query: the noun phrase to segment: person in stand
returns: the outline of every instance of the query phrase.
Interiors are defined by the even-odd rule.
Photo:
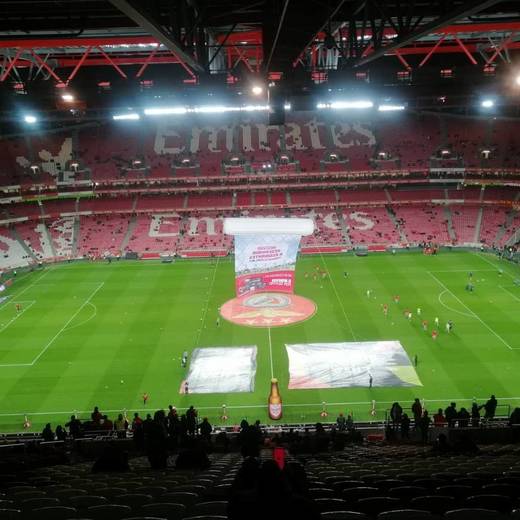
[[[430,426],[431,420],[429,416],[428,417],[428,412],[425,410],[421,418],[420,419],[419,426],[421,434],[421,439],[424,444],[426,444],[428,440],[428,431]]]
[[[56,440],[64,442],[67,438],[67,433],[65,429],[60,425],[59,424],[56,428]]]
[[[409,439],[410,421],[410,420],[407,414],[403,414],[402,419],[400,425],[401,438],[404,439]]]
[[[117,419],[114,422],[114,428],[117,434],[117,437],[122,439],[126,438],[126,432],[128,428],[128,423],[126,419],[124,418],[123,414],[119,414]]]
[[[495,415],[497,406],[497,401],[494,395],[491,395],[490,399],[483,405],[479,408],[484,408],[485,412],[485,416],[484,414],[485,419],[493,419]]]
[[[447,423],[446,418],[443,413],[443,412],[442,408],[439,408],[437,413],[433,415],[433,421],[434,427],[445,427]]]
[[[468,427],[470,418],[470,415],[466,408],[462,407],[461,408],[458,414],[458,426],[462,428]]]
[[[394,426],[395,427],[400,424],[401,421],[403,417],[403,410],[399,403],[398,402],[394,402],[390,410],[390,416],[392,420],[392,422]]]
[[[99,426],[102,419],[102,415],[100,412],[98,407],[96,406],[91,414],[91,421],[95,424],[93,425]]]
[[[72,415],[69,422],[64,425],[69,428],[69,432],[72,438],[76,439],[82,436],[81,420],[77,419],[75,415]]]
[[[423,412],[422,406],[420,402],[419,398],[415,398],[411,408],[414,418],[414,424],[416,429],[418,428],[420,420],[422,416]]]
[[[212,426],[209,422],[207,417],[204,417],[199,427],[199,429],[201,437],[205,442],[210,443],[211,439],[211,434],[213,430]]]
[[[187,428],[189,436],[194,436],[196,432],[197,414],[197,412],[193,406],[190,406],[186,413]]]
[[[48,422],[43,430],[41,435],[44,442],[51,442],[55,440],[55,436],[50,423],[49,424]]]
[[[455,423],[457,419],[458,413],[456,409],[456,404],[457,403],[453,402],[445,409],[445,415],[447,423],[450,428],[455,426]]]
[[[342,432],[346,430],[346,420],[342,412],[337,416],[336,423],[338,431]]]
[[[472,405],[471,412],[471,423],[473,427],[478,427],[480,423],[480,410],[478,404],[474,401]]]

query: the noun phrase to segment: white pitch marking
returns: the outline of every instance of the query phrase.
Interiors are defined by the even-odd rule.
[[[357,341],[352,325],[347,315],[342,301],[340,297],[334,281],[329,271],[324,257],[320,249],[318,248],[320,252],[321,259],[327,273],[327,276],[331,283],[337,299],[340,305],[343,314],[346,321],[348,325],[354,341]]]
[[[271,333],[271,329],[272,328],[268,327],[268,331],[269,349],[270,363],[271,375],[271,379],[274,378],[274,372],[273,361],[272,348]]]
[[[66,329],[69,325],[81,311],[90,301],[103,286],[105,282],[101,282],[98,286],[85,301],[80,307],[66,323],[45,346],[42,350],[33,360],[30,364],[31,366],[35,364],[54,342]]]
[[[4,331],[12,323],[26,312],[30,307],[36,303],[36,299],[32,301],[22,302],[12,302],[15,303],[27,303],[28,305],[26,306],[24,305],[21,311],[16,313],[14,317],[10,320],[1,328],[0,329],[0,333]]]
[[[81,326],[92,320],[92,319],[96,317],[97,313],[97,307],[94,303],[88,302],[89,305],[94,308],[94,313],[90,317],[76,325],[66,328],[65,331],[69,331]]]
[[[19,298],[19,296],[23,294],[29,289],[36,285],[40,280],[50,272],[54,270],[54,268],[50,268],[44,272],[40,277],[32,283],[17,293],[16,293],[7,301],[0,305],[0,308],[6,305],[9,301],[13,301],[15,299]]]
[[[451,293],[454,298],[470,312],[475,319],[476,319],[493,334],[506,346],[511,350],[517,349],[518,347],[513,348],[493,329],[488,325],[473,311],[465,304],[450,290],[430,271],[427,271],[437,282],[442,287],[447,291]]]
[[[510,291],[507,288],[500,285],[499,284],[499,288],[500,288],[509,294],[515,299],[520,302],[520,298]]]
[[[474,316],[470,314],[454,309],[445,304],[442,300],[442,295],[446,293],[447,291],[445,290],[440,293],[439,292],[438,300],[441,305],[442,305],[447,309],[451,311],[470,318],[473,318]]]
[[[209,305],[209,297],[206,302],[201,320],[202,321],[201,328],[198,333],[195,345],[197,348],[199,345],[200,339],[202,332],[203,327],[207,313]],[[216,261],[214,271],[213,269],[213,274],[209,289],[209,295],[212,292],[215,280],[220,258],[218,256]]]

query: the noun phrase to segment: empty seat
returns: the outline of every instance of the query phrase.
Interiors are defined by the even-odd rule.
[[[69,498],[67,502],[72,506],[81,509],[85,509],[92,506],[101,505],[108,503],[107,499],[105,497],[92,495],[83,495]]]
[[[189,511],[190,516],[203,515],[209,515],[207,514],[216,515],[227,515],[227,501],[213,501],[211,502],[204,502],[198,503],[192,506]]]
[[[454,485],[445,485],[437,488],[436,492],[440,495],[447,496],[451,496],[457,499],[465,498],[473,494],[473,490],[470,486]]]
[[[341,497],[348,502],[354,502],[362,498],[377,496],[381,494],[377,488],[364,486],[362,487],[348,488],[344,489],[341,493]]]
[[[366,520],[369,518],[364,513],[353,511],[332,511],[328,512],[322,512],[320,516],[324,520]]]
[[[415,509],[425,510],[435,514],[442,514],[449,510],[455,509],[456,505],[456,501],[454,497],[448,496],[424,496],[420,497],[413,498],[410,502],[411,507]]]
[[[346,501],[341,499],[335,498],[319,498],[314,500],[316,506],[320,512],[335,511],[344,511],[349,509]]]
[[[180,519],[184,517],[186,512],[186,506],[182,504],[170,503],[152,503],[144,505],[140,508],[140,513],[144,516],[151,517],[155,517],[168,518],[168,520],[173,520]]]
[[[485,509],[467,508],[455,509],[457,510],[447,511],[445,514],[445,518],[449,520],[503,520],[504,516],[498,512]]]
[[[33,509],[31,513],[33,515],[40,520],[65,520],[75,518],[77,517],[77,511],[74,507],[56,506],[49,506],[47,507]],[[0,513],[0,518],[4,518],[1,515]]]
[[[162,495],[154,500],[156,502],[179,503],[188,506],[194,504],[198,499],[198,495],[193,493],[181,492],[169,492]]]
[[[2,518],[2,520],[13,520],[18,519],[22,517],[21,511],[20,509],[10,508],[0,508],[0,518]]]
[[[429,520],[434,519],[434,515],[428,511],[419,510],[415,509],[398,509],[393,511],[387,511],[380,513],[377,517],[378,520]]]
[[[503,513],[510,512],[513,504],[512,499],[506,496],[487,494],[482,494],[469,497],[465,500],[464,505],[468,508],[493,510],[498,511]]]
[[[388,496],[398,498],[402,500],[407,502],[414,498],[419,496],[423,496],[427,493],[427,489],[422,487],[416,486],[402,486],[398,487],[392,488],[387,491]]]
[[[520,496],[520,488],[514,485],[509,484],[505,483],[493,483],[482,486],[482,494],[495,494],[505,496],[512,498],[516,498]]]
[[[132,508],[126,505],[116,504],[101,504],[103,505],[92,506],[87,508],[85,515],[94,520],[111,520],[125,518],[132,515]]]
[[[130,494],[126,494],[115,496],[113,499],[114,503],[118,504],[127,505],[133,508],[135,507],[139,507],[145,504],[152,502],[153,497],[150,495],[135,493]]]
[[[42,497],[34,498],[25,500],[21,502],[21,506],[22,510],[26,511],[30,511],[39,508],[47,507],[56,506],[60,505],[60,501],[56,498]]]
[[[149,495],[153,497],[156,497],[168,492],[168,488],[161,486],[143,486],[145,487],[141,487],[134,490],[134,493]]]
[[[309,496],[314,499],[321,498],[333,498],[335,497],[335,493],[333,489],[323,488],[311,488],[307,491],[309,492]]]
[[[389,511],[397,509],[402,508],[400,501],[396,498],[386,497],[379,497],[375,496],[377,497],[363,498],[357,501],[356,508],[370,516],[374,516],[384,511]]]

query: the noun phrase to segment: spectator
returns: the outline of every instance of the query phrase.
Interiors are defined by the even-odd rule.
[[[123,416],[123,414],[119,414],[118,417],[114,423],[114,428],[117,434],[117,437],[122,439],[126,438],[126,431],[128,427],[128,423],[127,421]]]
[[[456,403],[452,402],[445,410],[445,417],[448,424],[448,427],[454,427],[458,414],[456,408]]]
[[[56,439],[59,441],[65,441],[67,438],[67,433],[65,429],[60,425],[59,424],[56,428]]]
[[[458,426],[462,428],[468,427],[470,418],[470,415],[468,411],[463,407],[459,410],[458,417]]]
[[[209,443],[211,439],[211,434],[213,430],[212,426],[209,422],[207,417],[204,417],[199,427],[201,437],[205,442]]]
[[[55,436],[50,423],[47,423],[41,434],[44,442],[50,442],[55,440]]]
[[[131,427],[133,434],[133,438],[135,446],[139,450],[144,450],[144,431],[143,422],[138,413],[134,412],[134,417],[132,421]]]
[[[494,395],[491,395],[490,399],[483,405],[479,408],[484,408],[485,412],[485,416],[484,414],[485,419],[493,419],[495,415],[497,406],[497,401]]]
[[[346,423],[346,427],[348,432],[352,432],[355,428],[355,426],[353,418],[351,413],[350,412],[347,416]]]
[[[414,425],[416,429],[419,427],[420,419],[421,419],[423,410],[419,398],[415,398],[414,402],[412,405],[412,411],[414,418]]]
[[[149,421],[149,425],[145,430],[145,442],[148,458],[152,469],[163,469],[167,467],[167,460],[168,456],[167,449],[167,432],[165,424],[165,416],[164,411],[159,410],[155,412],[153,420]]]
[[[392,420],[394,427],[398,425],[401,421],[403,413],[403,409],[402,408],[399,404],[398,402],[394,402],[391,408],[390,412],[390,416]]]
[[[511,414],[511,415],[508,422],[510,426],[516,425],[520,425],[520,408],[516,407]]]
[[[422,417],[420,418],[419,425],[421,433],[421,439],[424,444],[426,444],[428,439],[428,430],[430,426],[431,420],[429,416],[428,417],[428,412],[425,410]]]
[[[64,425],[69,428],[69,433],[73,439],[76,439],[82,436],[82,430],[81,423],[79,419],[77,419],[75,415],[72,415],[69,422]]]
[[[197,427],[197,412],[194,408],[193,406],[190,406],[186,413],[186,417],[188,434],[191,436],[195,436],[196,431]]]
[[[91,414],[91,420],[94,425],[99,426],[103,417],[99,410],[98,406],[96,406]]]
[[[443,411],[440,407],[437,412],[438,413],[434,414],[433,419],[434,427],[445,427],[447,422],[445,416],[443,415]]]
[[[480,412],[478,404],[475,402],[473,402],[471,412],[471,423],[473,427],[478,427],[480,422]]]
[[[403,414],[401,420],[400,427],[401,435],[402,439],[409,439],[410,422],[411,422],[407,414]]]
[[[101,424],[102,429],[108,432],[108,431],[112,431],[114,428],[113,422],[109,419],[107,415],[103,415],[102,421]]]
[[[336,420],[338,431],[342,432],[346,430],[346,420],[343,414],[344,413],[339,413],[339,414]]]

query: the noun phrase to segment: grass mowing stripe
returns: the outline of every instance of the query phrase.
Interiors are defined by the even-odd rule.
[[[352,325],[347,315],[342,301],[340,297],[334,281],[331,275],[327,265],[321,249],[319,249],[321,259],[327,273],[327,276],[330,281],[341,309],[344,317],[347,323],[354,341],[357,341],[355,333],[354,333]]]
[[[497,332],[488,325],[473,311],[465,304],[450,290],[430,271],[427,272],[447,291],[462,305],[470,312],[475,319],[476,319],[483,325],[493,334],[506,346],[511,350],[515,349],[509,345]]]
[[[12,323],[26,312],[36,301],[34,300],[29,302],[25,302],[23,303],[28,303],[29,305],[23,307],[21,311],[22,312],[17,312],[14,317],[9,320],[7,324],[6,324],[0,328],[0,333],[2,332],[9,327],[11,323]],[[21,303],[23,302],[18,302]]]
[[[520,302],[520,298],[519,298],[513,293],[506,288],[500,285],[498,287],[500,288],[509,294],[515,299]]]
[[[197,338],[195,343],[195,347],[198,347],[202,333],[209,306],[209,302],[214,285],[217,271],[219,263],[219,256],[217,259],[213,273],[212,279],[209,288],[207,296],[206,304],[204,310],[199,331],[198,330]]]
[[[31,365],[34,365],[48,349],[61,334],[65,331],[67,327],[81,311],[90,301],[103,286],[104,286],[105,282],[101,282],[95,290],[91,294],[74,314],[46,345],[43,349],[34,359],[31,363]]]

